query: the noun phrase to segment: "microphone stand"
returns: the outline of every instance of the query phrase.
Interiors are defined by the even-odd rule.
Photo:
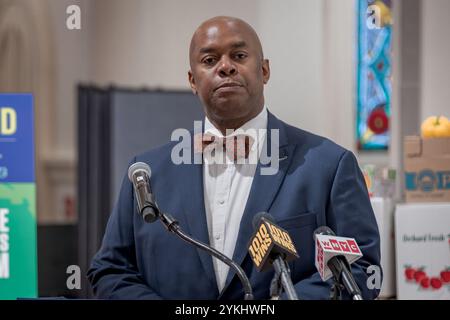
[[[342,300],[342,290],[344,289],[343,287],[336,278],[336,277],[333,276],[332,278],[333,280],[333,284],[330,290],[330,299],[333,300]]]
[[[337,263],[336,260],[331,259],[328,263],[328,266],[332,272],[333,276],[334,284],[332,288],[332,297],[335,301],[339,296],[339,299],[342,299],[342,289],[345,288],[352,298],[354,300],[363,300],[361,292],[353,278],[347,271],[350,270],[350,266],[345,258],[342,258],[343,264]],[[343,265],[344,263],[347,267],[346,271]]]
[[[273,260],[273,265],[275,272],[274,278],[271,283],[270,293],[272,298],[277,296],[279,297],[283,288],[285,289],[287,296],[289,300],[298,300],[298,297],[291,280],[289,265],[287,264],[285,260],[279,256]]]
[[[158,216],[163,224],[167,229],[169,231],[175,234],[185,241],[209,253],[213,256],[217,258],[232,268],[236,273],[242,283],[245,294],[244,299],[247,300],[253,300],[253,295],[251,286],[247,276],[241,267],[236,263],[225,255],[213,248],[193,238],[186,234],[180,229],[178,221],[176,220],[168,214],[165,214],[161,212],[158,212]]]

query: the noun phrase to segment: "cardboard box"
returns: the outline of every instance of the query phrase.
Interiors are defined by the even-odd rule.
[[[423,139],[418,136],[406,136],[404,142],[404,158],[405,186],[406,202],[450,202],[450,138],[431,138]]]
[[[450,256],[449,252],[450,246],[450,203],[423,203],[421,204],[401,204],[396,206],[395,219],[397,294],[397,298],[401,300],[409,300],[413,299],[426,300],[430,299],[437,300],[450,300]]]

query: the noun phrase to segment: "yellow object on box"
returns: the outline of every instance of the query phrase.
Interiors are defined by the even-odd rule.
[[[431,116],[424,121],[421,126],[421,133],[423,138],[433,138],[450,137],[450,121],[444,116]]]

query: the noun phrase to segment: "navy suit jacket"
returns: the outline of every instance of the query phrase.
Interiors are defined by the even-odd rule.
[[[313,232],[318,226],[327,225],[338,235],[355,238],[364,256],[352,265],[352,271],[365,299],[375,298],[380,291],[376,289],[368,289],[366,282],[369,275],[365,272],[369,265],[380,265],[379,233],[364,180],[354,155],[350,152],[327,139],[288,125],[269,113],[268,118],[268,129],[279,129],[279,171],[274,175],[261,175],[259,162],[241,222],[233,260],[240,264],[250,279],[255,299],[270,299],[270,285],[274,271],[257,272],[247,252],[247,245],[253,233],[252,219],[255,214],[264,211],[269,212],[280,226],[288,231],[293,240],[300,257],[290,263],[292,279],[300,299],[329,299],[331,282],[322,282],[314,264],[314,249]],[[133,188],[128,178],[124,177],[119,197],[109,219],[101,248],[92,261],[88,276],[97,298],[119,299],[243,299],[243,289],[236,274],[230,270],[223,292],[218,291],[211,255],[193,247],[167,231],[159,221],[151,224],[145,223],[137,211]],[[136,157],[132,162],[143,161],[152,168],[151,182],[154,195],[161,210],[170,214],[178,220],[183,230],[204,243],[209,243],[203,193],[203,172],[201,164],[185,164],[175,165],[171,160],[171,151],[176,142],[172,142]]]

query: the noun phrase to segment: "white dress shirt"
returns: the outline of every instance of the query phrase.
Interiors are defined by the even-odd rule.
[[[258,161],[249,163],[234,163],[228,157],[224,164],[213,163],[206,158],[203,165],[204,200],[208,226],[210,244],[217,250],[232,258],[237,240],[241,219],[245,208],[252,184]],[[255,140],[251,147],[248,159],[258,160],[261,153],[262,147],[266,136],[267,122],[267,108],[264,106],[262,111],[255,117],[243,125],[240,129],[244,130],[255,129],[258,134],[254,136]],[[229,269],[229,267],[214,257],[213,262],[219,293],[223,290]],[[205,117],[204,133],[226,138],[237,134],[236,133],[225,136]]]

